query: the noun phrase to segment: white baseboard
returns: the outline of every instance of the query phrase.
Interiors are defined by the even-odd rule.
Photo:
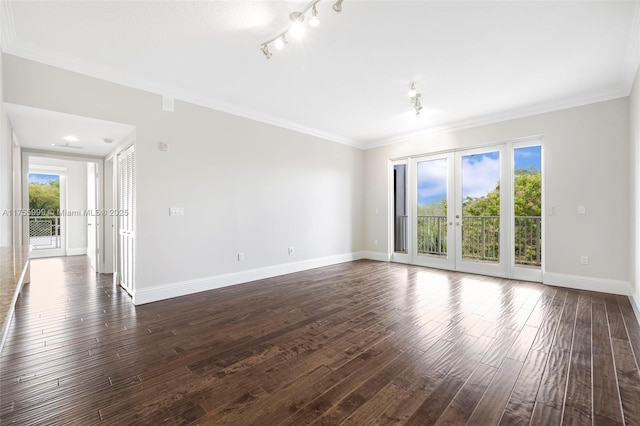
[[[149,288],[135,289],[132,295],[133,303],[139,305],[200,292],[253,281],[326,266],[367,258],[362,251],[333,256],[277,265],[237,272],[166,284]]]
[[[634,312],[636,318],[639,324],[640,324],[640,307],[637,302],[636,300],[633,296],[629,296],[629,299]]]
[[[29,258],[32,259],[52,257],[56,257],[65,256],[66,254],[64,249],[44,249],[40,250],[31,250],[29,254]]]
[[[30,282],[30,261],[27,261],[22,271],[17,285],[14,291],[14,293],[1,329],[0,332],[0,352],[2,351],[5,342],[8,335],[9,330],[13,317],[16,302],[24,284]]]
[[[385,262],[389,262],[390,258],[389,254],[380,252],[364,251],[359,253],[361,259],[366,259]]]
[[[84,248],[71,248],[67,249],[67,256],[73,256],[86,255],[87,253],[87,249],[86,247]]]
[[[614,280],[562,274],[544,272],[543,277],[543,283],[551,285],[571,288],[575,289],[608,293],[629,296],[631,293],[630,288],[630,283],[626,281]]]

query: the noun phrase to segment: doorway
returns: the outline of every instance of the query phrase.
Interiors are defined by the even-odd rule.
[[[409,158],[392,162],[394,181],[392,200],[395,212],[400,211],[396,206],[405,204],[407,214],[405,219],[394,213],[392,260],[431,267],[495,276],[541,281],[542,277],[542,149],[540,140],[531,140]],[[396,176],[402,170],[407,170],[406,186],[402,189]],[[406,250],[399,249],[398,242],[407,239]],[[409,224],[404,228],[398,225],[404,220]]]

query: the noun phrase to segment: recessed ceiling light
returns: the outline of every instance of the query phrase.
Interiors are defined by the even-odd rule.
[[[76,142],[80,140],[75,136],[71,135],[68,135],[62,138],[63,139],[70,142]]]

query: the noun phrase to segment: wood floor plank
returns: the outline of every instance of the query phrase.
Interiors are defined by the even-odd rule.
[[[442,425],[449,425],[466,424],[473,413],[475,408],[484,394],[496,372],[497,368],[489,366],[485,364],[479,364],[442,414],[437,420],[435,424]]]
[[[629,425],[634,424],[640,424],[640,390],[636,385],[640,380],[640,374],[636,360],[629,342],[625,339],[612,338],[612,345],[618,383],[625,424]]]
[[[485,391],[469,420],[469,424],[489,424],[493,425],[499,423],[514,386],[522,368],[523,363],[506,358],[501,366],[496,372],[491,382]]]
[[[134,307],[128,295],[113,284],[111,276],[92,273],[86,256],[33,260],[31,283],[23,288],[0,360],[0,424],[159,424],[249,424],[441,424],[517,425],[522,424],[635,424],[640,414],[640,374],[637,357],[640,352],[640,326],[627,299],[617,296],[414,266],[364,260],[340,264]]]
[[[623,424],[623,417],[618,386],[616,382],[616,374],[609,331],[606,308],[604,303],[592,303],[592,337],[593,377],[593,418],[595,424]]]
[[[568,377],[563,416],[563,424],[572,425],[592,425],[592,401],[593,397],[592,380],[592,355],[591,350],[592,346],[591,309],[591,301],[581,296],[578,302],[569,373]]]

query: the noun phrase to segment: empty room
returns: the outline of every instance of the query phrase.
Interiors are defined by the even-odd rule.
[[[0,0],[0,423],[22,425],[301,425],[305,424],[512,425],[640,425],[640,0],[502,0],[118,1]]]

